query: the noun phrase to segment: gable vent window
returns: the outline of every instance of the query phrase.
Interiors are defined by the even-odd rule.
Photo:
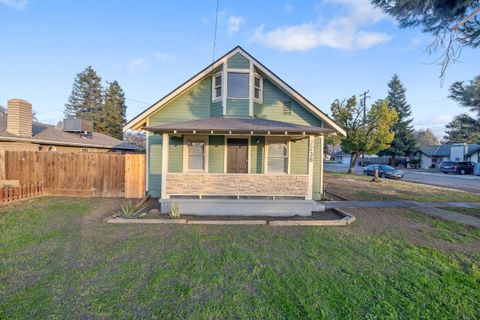
[[[249,73],[232,72],[228,72],[227,86],[228,98],[239,99],[249,99]]]
[[[254,100],[257,102],[261,103],[262,101],[263,93],[262,95],[263,80],[260,75],[256,74],[255,73],[254,80]]]
[[[212,100],[220,100],[222,97],[222,72],[218,73],[213,76],[212,87]]]
[[[286,115],[291,115],[292,108],[291,101],[283,101],[283,114]]]

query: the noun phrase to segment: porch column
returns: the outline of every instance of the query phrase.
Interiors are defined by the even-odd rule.
[[[308,176],[308,189],[307,200],[312,200],[313,198],[313,171],[314,151],[314,137],[309,135],[308,140],[308,164],[307,168]]]
[[[320,195],[323,196],[324,190],[323,191],[324,187],[324,136],[319,136],[320,142],[320,153],[319,151],[320,157],[320,186],[319,191],[320,189]]]
[[[161,198],[163,199],[167,199],[167,194],[166,192],[167,188],[166,184],[168,171],[168,161],[169,157],[168,153],[169,147],[169,136],[167,133],[163,133],[162,138],[162,164],[161,185]]]

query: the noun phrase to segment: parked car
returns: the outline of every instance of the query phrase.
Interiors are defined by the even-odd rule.
[[[399,179],[404,177],[404,172],[401,170],[396,169],[388,165],[385,165],[373,164],[364,168],[364,174],[372,176],[374,176],[375,172],[375,169],[378,169],[378,173],[379,177],[387,178],[392,179]]]
[[[452,161],[443,161],[440,166],[440,170],[444,173],[446,174],[450,173],[467,174],[473,174],[473,173],[476,163],[469,161],[456,162]]]

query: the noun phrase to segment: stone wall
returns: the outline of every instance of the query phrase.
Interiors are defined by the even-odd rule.
[[[306,196],[308,193],[308,175],[279,175],[257,174],[197,174],[189,173],[181,174],[171,173],[167,175],[166,189],[167,195],[251,195],[266,196],[270,195],[281,196]]]

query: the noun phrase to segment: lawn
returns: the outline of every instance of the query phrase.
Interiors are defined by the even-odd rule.
[[[218,319],[228,318],[243,319],[339,319],[479,319],[480,313],[480,230],[438,220],[402,209],[357,209],[350,211],[359,218],[352,226],[343,227],[200,226],[184,225],[111,225],[101,221],[112,200],[84,199],[40,198],[0,210],[0,318],[37,319],[50,318],[100,318],[114,319],[129,318]]]
[[[330,173],[325,173],[326,188],[327,192],[339,195],[349,200],[401,200],[451,202],[480,202],[480,193],[476,193],[461,191],[397,180],[381,179],[381,183],[374,183],[369,181],[373,178],[362,175],[351,175],[343,173]]]

